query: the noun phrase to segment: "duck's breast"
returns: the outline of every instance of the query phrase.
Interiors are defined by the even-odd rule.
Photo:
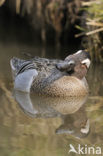
[[[88,93],[88,86],[85,78],[84,78],[81,80],[78,79],[78,78],[71,76],[64,76],[60,78],[61,79],[56,80],[48,86],[43,89],[43,92],[46,94],[54,96],[82,96]]]

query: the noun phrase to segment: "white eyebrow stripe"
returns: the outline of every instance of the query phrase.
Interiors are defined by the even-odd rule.
[[[88,59],[86,59],[81,62],[83,64],[87,64],[85,65],[89,68],[91,62],[90,59],[86,58]]]
[[[75,55],[78,54],[79,54],[83,51],[81,50],[80,50],[76,52]]]

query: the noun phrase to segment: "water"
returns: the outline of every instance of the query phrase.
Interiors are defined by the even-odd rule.
[[[16,41],[8,42],[1,41],[0,44],[0,156],[53,156],[71,156],[76,154],[67,152],[70,150],[69,144],[72,144],[76,149],[78,146],[78,144],[90,146],[99,146],[103,149],[103,80],[103,64],[94,65],[92,64],[87,77],[90,88],[90,93],[89,97],[59,99],[61,98],[50,98],[35,96],[30,96],[27,94],[23,94],[19,92],[13,93],[12,89],[13,87],[12,79],[11,74],[9,62],[12,57],[14,56],[22,58],[30,57],[25,55],[24,56],[24,52],[33,55],[43,56],[51,58],[62,58],[64,54],[60,53],[55,53],[55,49],[51,46],[47,47],[46,50],[39,45],[41,44],[33,44],[21,43]],[[85,133],[82,132],[86,129]],[[65,48],[65,49],[67,53],[67,49]]]

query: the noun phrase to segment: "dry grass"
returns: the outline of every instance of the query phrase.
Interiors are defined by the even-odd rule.
[[[85,13],[85,17],[83,17],[85,22],[84,23],[82,26],[84,28],[80,34],[77,34],[74,36],[78,37],[83,36],[83,41],[82,43],[83,47],[87,48],[88,50],[89,51],[90,51],[92,59],[93,60],[97,62],[103,62],[103,53],[102,55],[103,47],[103,40],[102,42],[103,38],[103,0],[96,0],[94,1],[82,2],[82,6],[85,8],[83,9],[86,14]]]

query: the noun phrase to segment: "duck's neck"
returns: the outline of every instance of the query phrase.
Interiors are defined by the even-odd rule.
[[[81,78],[82,80],[84,76],[85,78],[87,71],[87,67],[86,69],[85,65],[77,65],[74,69],[74,73],[73,71],[72,76],[74,76],[81,80]]]

